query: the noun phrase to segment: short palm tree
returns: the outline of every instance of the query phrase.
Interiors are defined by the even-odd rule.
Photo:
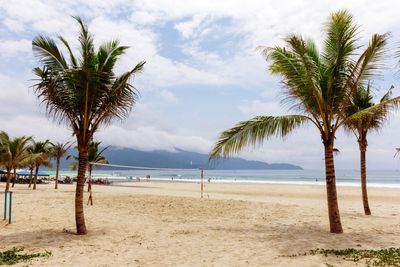
[[[110,163],[108,161],[103,154],[104,151],[110,147],[108,146],[107,146],[100,150],[99,149],[101,142],[93,142],[89,145],[88,154],[88,168],[87,166],[88,174],[88,189],[89,195],[88,204],[93,205],[92,188],[92,182],[91,177],[92,171],[96,164],[106,164]],[[74,156],[75,155],[71,155],[67,158],[72,158],[76,160],[76,161],[71,164],[70,167],[72,170],[76,170],[78,168],[79,164],[78,157]]]
[[[75,17],[81,28],[78,40],[80,45],[79,50],[80,58],[76,57],[67,41],[62,37],[58,37],[68,52],[68,62],[53,39],[45,36],[37,36],[32,43],[34,53],[41,62],[42,67],[35,68],[34,72],[39,79],[35,87],[36,93],[45,105],[50,116],[57,120],[70,126],[77,140],[79,163],[75,199],[75,213],[77,233],[86,235],[87,231],[84,217],[83,202],[83,195],[85,174],[87,166],[88,149],[94,133],[102,126],[109,124],[115,119],[122,119],[127,117],[137,98],[137,91],[130,82],[131,78],[142,69],[145,62],[141,62],[127,72],[120,75],[114,74],[114,69],[119,58],[128,47],[122,46],[115,40],[103,43],[99,48],[95,49],[93,39],[86,26],[80,18]]]
[[[57,143],[53,145],[52,150],[52,155],[56,160],[56,174],[55,185],[55,189],[58,189],[58,185],[59,171],[61,158],[65,156],[69,148],[70,148],[72,144],[71,142],[68,142],[64,143]]]
[[[297,35],[290,35],[285,40],[286,46],[282,47],[262,48],[263,54],[270,63],[270,72],[282,76],[283,92],[286,102],[291,104],[291,110],[299,113],[280,116],[259,116],[247,121],[240,122],[236,126],[221,133],[210,154],[210,158],[227,157],[240,151],[246,146],[260,144],[266,139],[274,136],[284,138],[294,130],[306,124],[314,125],[320,134],[325,153],[325,171],[330,233],[343,233],[337,198],[336,181],[333,153],[335,136],[338,129],[349,121],[357,120],[382,108],[381,104],[348,116],[345,112],[350,102],[351,97],[356,93],[358,88],[372,78],[379,69],[384,47],[387,40],[387,34],[374,34],[365,50],[359,51],[357,28],[352,17],[347,11],[339,11],[331,15],[325,28],[326,34],[323,48],[320,52],[314,42]]]
[[[28,158],[27,158],[25,162],[25,166],[28,167],[29,171],[29,183],[28,188],[32,188],[31,187],[33,180],[33,172],[35,168],[36,157],[40,155],[33,154],[30,152],[30,154]],[[30,149],[32,148],[29,148],[29,151],[32,151]]]
[[[354,133],[358,141],[360,153],[360,163],[361,183],[363,206],[365,215],[371,215],[368,199],[366,173],[366,153],[368,144],[367,137],[368,133],[373,130],[377,131],[383,127],[383,123],[388,119],[389,112],[392,106],[391,99],[390,101],[392,86],[388,92],[381,98],[380,103],[386,103],[379,112],[376,112],[359,120],[353,121],[349,121],[345,126],[346,128]],[[367,88],[362,87],[361,86],[353,96],[347,111],[349,116],[350,115],[369,108],[375,105],[373,101],[373,97],[370,89],[370,85],[368,84]]]
[[[16,137],[12,139],[9,136],[6,132],[2,131],[0,134],[0,141],[1,161],[5,167],[7,171],[6,186],[6,191],[9,191],[11,176],[11,171],[13,171],[13,181],[12,186],[14,186],[16,177],[16,168],[22,166],[29,155],[28,150],[29,144],[31,140],[31,137],[21,136],[23,137]]]
[[[14,187],[16,180],[17,176],[16,169],[20,167],[24,167],[26,161],[29,157],[29,145],[33,138],[29,137],[23,136],[21,137],[17,137],[13,139],[12,140],[10,144],[11,153],[13,154],[13,161],[12,165],[13,171],[13,176],[12,187]]]
[[[51,158],[52,148],[52,143],[48,139],[44,141],[33,141],[31,146],[29,150],[30,150],[30,153],[34,155],[35,173],[35,175],[33,181],[33,190],[36,190],[36,187],[38,175],[40,167],[41,166],[51,167],[50,156]]]

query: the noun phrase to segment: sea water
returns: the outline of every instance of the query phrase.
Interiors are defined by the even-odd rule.
[[[253,184],[257,183],[272,184],[296,184],[325,185],[325,175],[324,170],[204,170],[204,181],[214,183],[249,183]],[[107,178],[111,180],[126,181],[146,180],[146,176],[150,176],[151,181],[197,182],[200,182],[200,170],[165,169],[163,170],[94,170],[92,176],[97,177]],[[368,187],[385,187],[400,188],[400,170],[368,170],[367,175]],[[359,170],[336,170],[336,177],[338,186],[360,186],[360,174]],[[76,176],[76,172],[61,172],[62,175]]]

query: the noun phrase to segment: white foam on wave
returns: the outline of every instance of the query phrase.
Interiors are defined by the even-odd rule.
[[[211,179],[211,183],[226,184],[270,184],[293,185],[312,185],[325,186],[325,181],[291,181],[269,180],[258,180],[224,179]],[[202,181],[199,179],[195,179],[175,178],[172,180],[168,178],[155,177],[150,179],[153,181],[174,182],[196,183],[200,183]],[[400,184],[386,183],[375,183],[371,182],[373,183],[368,183],[368,187],[377,188],[400,188]],[[354,182],[338,182],[336,186],[345,187],[361,187],[360,183]],[[204,179],[203,182],[208,183],[208,179]]]

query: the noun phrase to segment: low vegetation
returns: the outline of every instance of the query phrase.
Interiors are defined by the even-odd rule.
[[[289,257],[305,256],[310,255],[314,255],[321,254],[325,256],[334,256],[342,258],[343,260],[364,263],[366,267],[379,266],[383,266],[387,267],[389,266],[400,267],[400,248],[389,248],[376,250],[347,248],[348,249],[324,249],[319,248],[309,251],[308,253],[291,255]],[[327,264],[329,266],[333,265]]]
[[[53,254],[51,252],[47,251],[43,253],[22,253],[25,249],[21,247],[12,247],[14,248],[4,251],[0,252],[0,265],[11,265],[24,261],[26,261],[30,260],[34,258],[45,257],[49,257]]]

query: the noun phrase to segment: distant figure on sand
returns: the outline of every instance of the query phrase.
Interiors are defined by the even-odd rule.
[[[150,175],[146,175],[146,180],[149,181],[150,179]]]
[[[172,182],[174,178],[172,176],[171,178]]]
[[[212,182],[211,181],[211,178],[208,178],[208,183]]]

